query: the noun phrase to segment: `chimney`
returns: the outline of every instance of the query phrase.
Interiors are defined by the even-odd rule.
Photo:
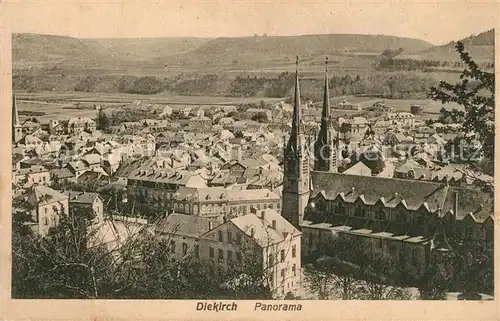
[[[276,230],[276,220],[272,220],[272,226],[273,230]]]
[[[252,227],[250,231],[251,233],[251,237],[254,237],[255,235],[255,229],[253,228]]]

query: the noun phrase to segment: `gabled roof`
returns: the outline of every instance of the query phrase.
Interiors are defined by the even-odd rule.
[[[230,222],[236,226],[248,236],[252,237],[261,247],[264,247],[284,241],[288,235],[300,235],[300,231],[291,224],[279,214],[275,211],[271,209],[259,211],[257,213],[252,213],[231,219]],[[273,229],[273,222],[274,220],[276,229]],[[262,212],[265,215],[262,217]]]
[[[366,166],[363,162],[360,161],[342,173],[345,174],[356,175],[360,175],[371,176],[372,174],[372,172],[370,168]]]
[[[50,170],[50,174],[54,176],[58,179],[73,178],[75,177],[75,173],[74,175],[70,170],[66,168],[60,168],[62,169],[57,168],[59,169],[54,169]]]
[[[53,202],[63,201],[69,198],[68,196],[61,193],[60,192],[46,186],[34,186],[29,190],[27,199],[29,203],[35,206],[40,205],[49,204]]]
[[[166,234],[170,234],[170,233],[178,235],[193,237],[197,238],[198,237],[210,230],[211,224],[211,220],[207,218],[203,217],[188,215],[184,214],[172,213],[157,222],[155,228],[155,233]]]
[[[100,197],[98,193],[83,192],[77,191],[69,191],[68,193],[69,201],[70,203],[89,204],[93,204],[96,199]]]
[[[19,175],[25,175],[33,173],[37,173],[48,172],[48,170],[44,167],[39,165],[35,165],[28,168],[22,168],[18,170],[17,170],[16,174]]]

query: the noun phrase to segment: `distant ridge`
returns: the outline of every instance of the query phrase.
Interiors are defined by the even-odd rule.
[[[366,53],[381,53],[386,49],[395,50],[401,48],[406,52],[418,52],[430,48],[431,44],[423,40],[391,36],[379,35],[328,34],[324,35],[280,36],[261,36],[230,38],[217,38],[201,45],[192,51],[177,57],[177,62],[184,62],[185,64],[202,63],[206,60],[216,64],[235,63],[249,63],[271,61],[287,61],[298,53],[304,57],[311,57],[320,55]]]
[[[494,29],[489,30],[476,35],[472,35],[460,40],[464,43],[465,49],[472,56],[475,61],[494,61],[495,39]],[[453,41],[448,44],[440,46],[435,46],[426,50],[424,50],[416,54],[413,58],[430,60],[453,61],[458,61],[459,57],[455,49],[456,41]]]
[[[175,63],[204,64],[208,62],[219,63],[249,63],[267,61],[285,61],[299,53],[304,57],[337,53],[345,54],[362,53],[380,53],[388,49],[392,50],[402,48],[406,52],[417,52],[430,48],[432,44],[418,39],[379,35],[350,35],[346,34],[287,36],[262,36],[227,38],[134,38],[112,39],[81,39],[70,37],[34,34],[13,34],[13,61],[15,67],[26,67],[39,64],[49,64],[83,66],[87,67],[105,64],[119,64],[124,62],[147,61],[158,63]]]

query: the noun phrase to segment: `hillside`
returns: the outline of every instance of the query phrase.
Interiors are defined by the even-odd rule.
[[[348,55],[358,53],[380,53],[387,49],[394,50],[401,48],[406,52],[419,52],[432,46],[428,42],[416,39],[377,35],[363,35],[334,34],[330,35],[311,35],[282,37],[268,36],[262,36],[231,38],[218,38],[208,42],[189,52],[175,57],[164,57],[162,61],[183,64],[196,64],[200,65],[207,64],[249,64],[270,62],[275,63],[286,63],[293,59],[297,54],[304,58],[321,55],[344,54]]]
[[[474,60],[478,62],[489,61],[494,61],[494,44],[495,40],[494,29],[492,29],[476,35],[473,35],[461,40],[464,44],[466,51],[470,53]],[[452,61],[458,61],[459,57],[456,52],[455,48],[456,42],[454,41],[446,45],[433,47],[422,51],[414,55],[404,55],[404,58],[409,58],[427,60]]]
[[[71,37],[34,34],[13,34],[12,39],[12,54],[14,67],[21,66],[25,67],[49,64],[55,65],[69,59],[95,60],[103,59],[108,56],[106,51],[99,50],[89,47],[79,39]]]
[[[60,67],[86,68],[93,67],[115,68],[131,62],[136,62],[181,53],[191,50],[212,39],[206,38],[158,38],[122,39],[80,39],[71,37],[35,34],[13,34],[13,60],[14,68],[45,67],[52,67],[56,65]]]
[[[211,40],[210,38],[126,38],[122,39],[81,39],[88,46],[102,47],[111,55],[125,60],[136,61],[155,59],[161,56],[166,56],[183,53],[195,49],[199,46]]]

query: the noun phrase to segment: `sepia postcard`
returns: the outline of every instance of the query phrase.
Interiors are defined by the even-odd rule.
[[[1,1],[0,6],[1,194],[1,284],[0,321],[38,320],[498,320],[498,270],[495,263],[498,220],[495,188],[495,103],[499,4],[495,1],[327,1],[143,2],[121,1],[93,2]]]

